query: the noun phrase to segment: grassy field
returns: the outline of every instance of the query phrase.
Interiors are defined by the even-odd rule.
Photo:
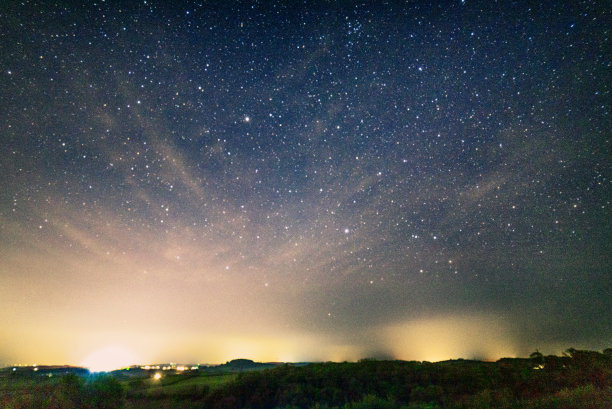
[[[214,390],[236,379],[237,374],[211,374],[203,373],[197,374],[190,373],[186,374],[181,374],[163,375],[159,380],[152,377],[137,379],[121,382],[126,388],[128,396],[149,397],[174,397],[200,395],[208,391]]]

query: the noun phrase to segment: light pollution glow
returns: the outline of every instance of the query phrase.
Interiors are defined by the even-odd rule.
[[[605,17],[593,4],[500,8],[491,2],[448,2],[434,12],[426,2],[329,3],[288,8],[271,1],[248,7],[229,1],[220,5],[129,2],[116,9],[101,1],[76,8],[54,3],[21,3],[0,15],[11,17],[0,28],[0,358],[0,363],[81,364],[96,366],[115,358],[114,364],[177,362],[215,364],[242,357],[260,361],[341,361],[371,357],[423,360],[476,357],[491,359],[534,352],[558,353],[567,348],[604,349],[612,339],[612,323],[604,318],[612,309],[612,214],[610,155],[610,88]]]

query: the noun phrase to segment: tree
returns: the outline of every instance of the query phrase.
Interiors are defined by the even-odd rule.
[[[91,408],[102,409],[118,409],[123,407],[125,395],[123,387],[115,377],[107,375],[101,375],[95,377],[88,385],[88,402]]]
[[[54,393],[55,397],[61,408],[69,409],[70,408],[78,408],[82,407],[82,399],[84,391],[84,382],[82,378],[73,373],[71,373],[62,377]]]
[[[544,357],[542,353],[537,350],[535,352],[531,353],[529,357],[532,361],[534,365],[539,366],[543,364],[544,362]]]

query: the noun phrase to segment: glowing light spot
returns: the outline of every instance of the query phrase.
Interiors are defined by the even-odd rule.
[[[160,372],[156,372],[153,377],[154,381],[155,379],[156,381],[161,379],[162,375]]]
[[[137,360],[134,355],[122,347],[112,346],[107,346],[93,352],[82,361],[81,365],[88,368],[93,372],[101,372],[110,371],[135,364]]]

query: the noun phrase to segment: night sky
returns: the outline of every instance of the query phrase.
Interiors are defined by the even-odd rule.
[[[153,0],[122,3],[102,0],[95,2],[1,2],[0,23],[0,363],[88,363],[114,355],[122,363],[183,362],[220,363],[237,357],[264,361],[353,360],[367,357],[427,360],[524,356],[536,350],[556,354],[570,347],[600,350],[612,346],[612,121],[612,15],[607,1],[535,2],[508,1],[392,2],[164,2]]]

